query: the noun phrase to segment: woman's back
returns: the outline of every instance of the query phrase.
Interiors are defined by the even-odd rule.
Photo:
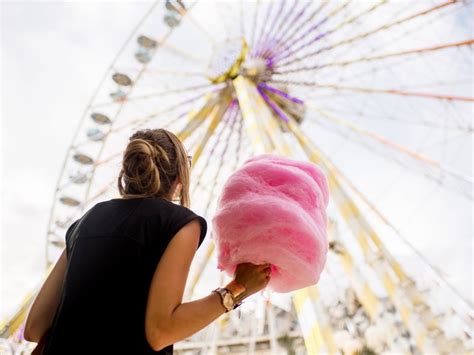
[[[201,224],[200,246],[206,234],[207,225],[205,220],[187,208],[161,198],[136,198],[134,199],[114,199],[96,204],[80,219],[73,223],[66,233],[66,242],[68,265],[61,300],[51,328],[51,334],[45,354],[164,354],[172,352],[172,345],[159,352],[153,351],[145,337],[145,314],[150,283],[159,261],[172,237],[185,225],[196,217]]]

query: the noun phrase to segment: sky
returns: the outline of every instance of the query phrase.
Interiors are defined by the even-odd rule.
[[[1,251],[0,319],[13,311],[27,291],[36,286],[43,272],[46,229],[54,191],[64,157],[82,113],[103,74],[125,39],[148,8],[151,2],[96,2],[25,1],[21,2],[2,2],[1,7],[1,146]],[[397,190],[389,189],[387,181],[380,183],[382,173],[365,162],[363,156],[358,161],[348,154],[343,161],[359,186],[365,183],[369,174],[374,186],[367,186],[376,201],[384,204],[385,211],[394,218],[396,225],[402,225],[416,247],[424,253],[429,260],[442,268],[446,264],[445,272],[455,285],[462,287],[465,295],[472,292],[471,274],[466,277],[465,269],[471,267],[472,247],[472,225],[468,219],[472,214],[472,206],[454,197],[442,194],[430,195],[431,189],[422,188],[422,181],[410,175],[393,175],[402,178]],[[331,146],[332,135],[318,135],[321,143],[326,142],[335,158],[355,147]],[[457,213],[444,214],[446,204],[462,209]],[[454,250],[455,258],[446,259],[446,250]],[[437,225],[425,226],[446,216],[446,220]],[[412,203],[405,205],[406,193],[412,197]],[[431,211],[423,215],[419,210],[420,206]],[[428,240],[424,234],[430,234],[434,237]],[[429,199],[427,206],[421,203]]]

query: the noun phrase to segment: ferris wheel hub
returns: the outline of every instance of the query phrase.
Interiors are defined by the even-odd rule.
[[[252,80],[256,82],[267,81],[269,80],[272,74],[271,70],[268,66],[266,60],[260,57],[256,57],[254,58],[248,58],[242,65],[242,74]]]
[[[208,71],[210,76],[210,80],[214,83],[220,83],[230,79],[234,79],[240,72],[241,66],[246,58],[248,50],[248,46],[244,38],[238,38],[232,40],[226,41],[219,44],[215,47],[214,52],[211,58]]]

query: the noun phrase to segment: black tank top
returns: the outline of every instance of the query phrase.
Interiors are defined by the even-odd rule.
[[[173,344],[157,352],[150,347],[145,336],[145,315],[149,288],[155,269],[171,238],[186,224],[196,218],[201,224],[199,247],[205,238],[207,227],[205,219],[187,208],[161,198],[140,198],[136,199],[113,199],[98,203],[72,224],[66,232],[67,268],[60,302],[55,315],[44,355],[109,355],[173,354]]]

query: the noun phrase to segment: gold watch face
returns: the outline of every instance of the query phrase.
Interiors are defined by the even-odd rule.
[[[223,302],[225,307],[228,309],[232,308],[234,304],[232,296],[229,292],[226,292],[226,294],[224,296]]]

